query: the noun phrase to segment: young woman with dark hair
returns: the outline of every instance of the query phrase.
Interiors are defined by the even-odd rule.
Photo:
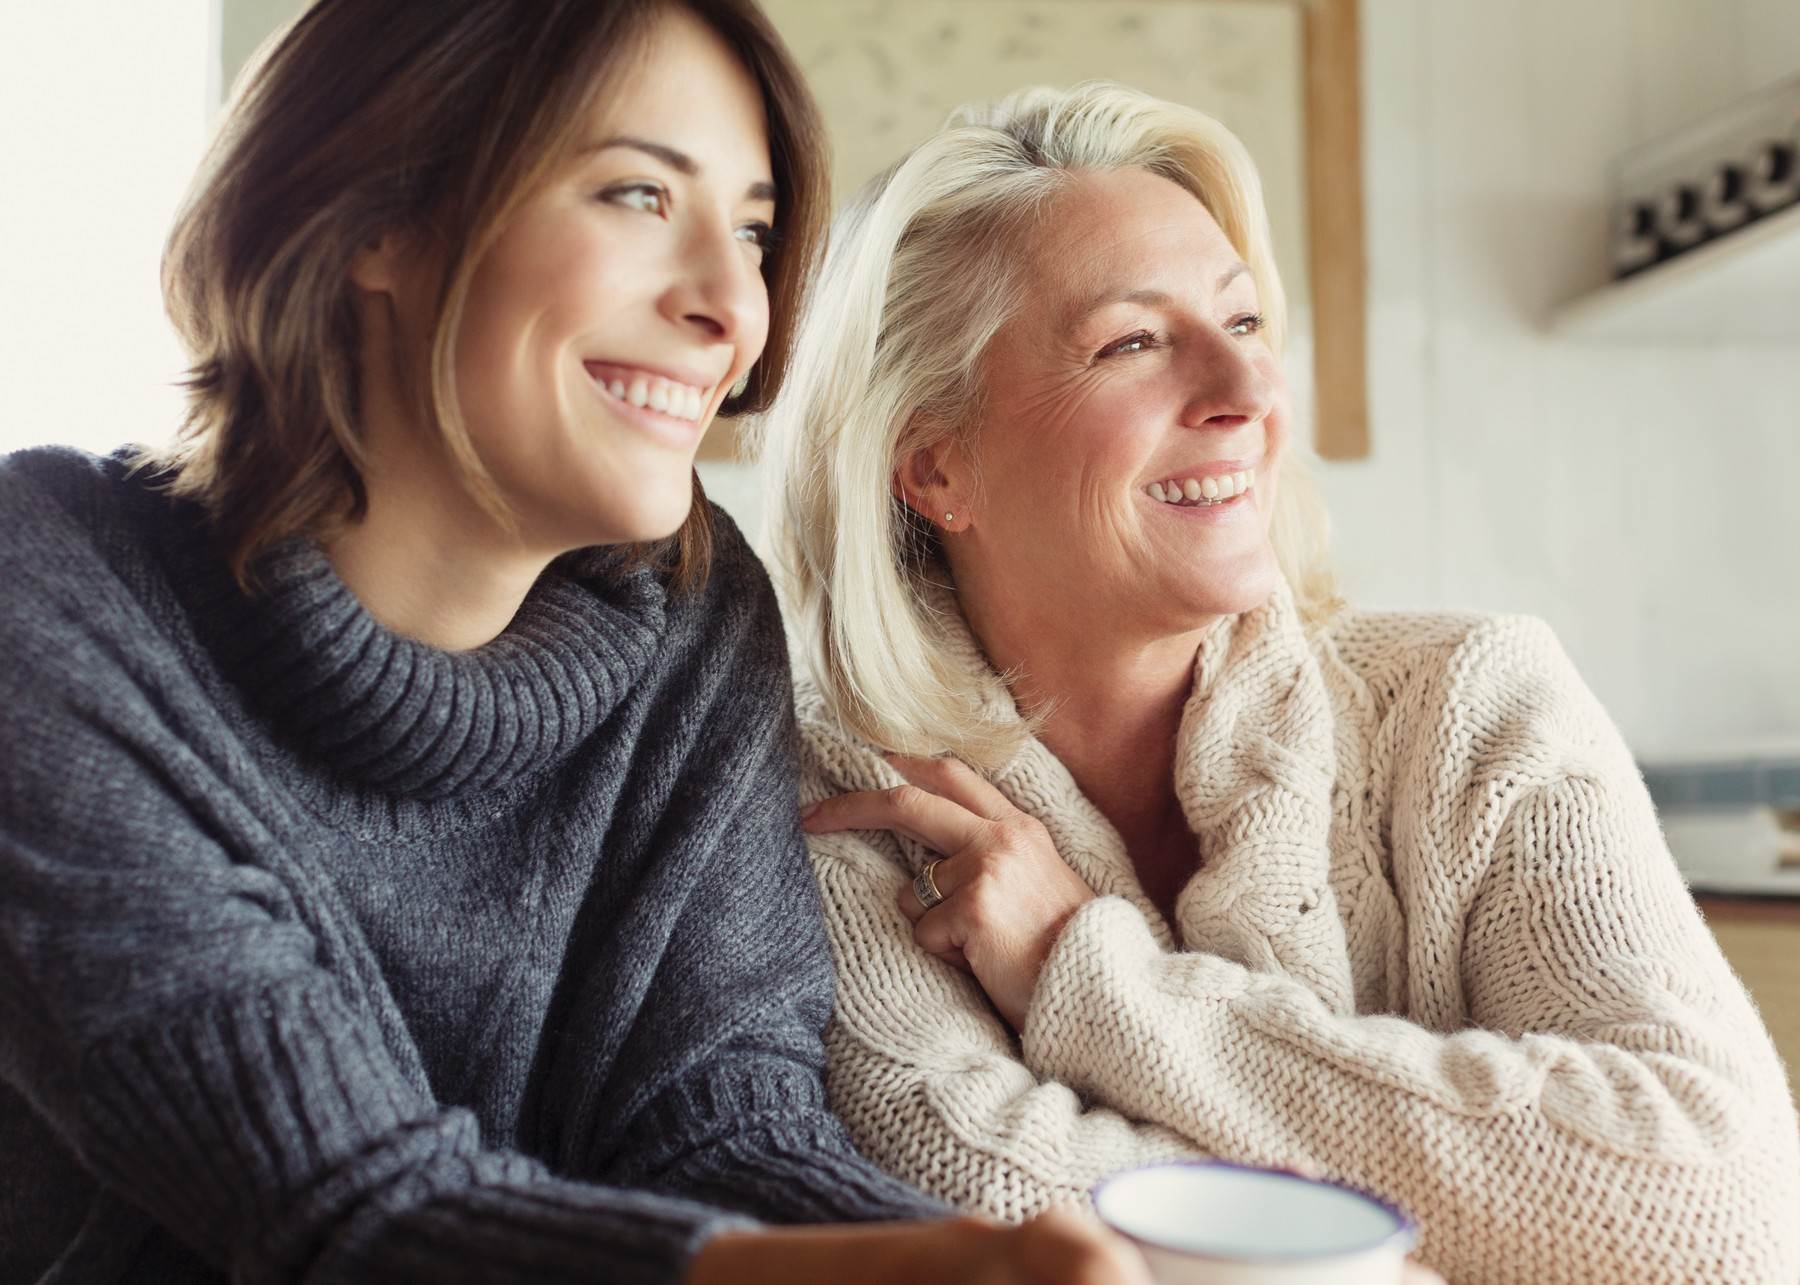
[[[820,1035],[831,1007],[831,968],[796,815],[789,681],[781,627],[765,575],[730,522],[701,498],[691,460],[716,413],[765,406],[779,386],[826,191],[813,108],[779,41],[749,0],[320,0],[276,43],[241,91],[168,249],[165,294],[193,360],[191,413],[174,447],[98,459],[54,449],[0,461],[0,1087],[0,1281],[476,1281],[1133,1280],[1140,1269],[1086,1225],[1055,1217],[1018,1230],[957,1218],[860,1160],[824,1100]],[[769,1230],[764,1224],[903,1220],[888,1226]]]

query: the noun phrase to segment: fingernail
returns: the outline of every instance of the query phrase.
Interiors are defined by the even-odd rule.
[[[815,804],[802,809],[800,816],[801,824],[804,826],[814,818],[821,809],[822,804]]]

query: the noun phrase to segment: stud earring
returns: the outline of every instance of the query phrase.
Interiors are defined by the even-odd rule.
[[[948,524],[954,521],[955,516],[953,512],[946,512],[945,517],[945,523]]]

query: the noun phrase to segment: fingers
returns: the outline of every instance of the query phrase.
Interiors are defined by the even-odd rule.
[[[947,906],[941,905],[925,913],[914,922],[913,936],[916,943],[929,954],[947,959],[952,955],[961,956],[964,943],[958,935],[954,917]]]
[[[967,964],[946,903],[940,903],[928,910],[923,907],[910,880],[898,890],[897,901],[899,907],[913,925],[914,941],[928,953],[967,970]],[[941,861],[935,869],[940,875],[950,863]]]
[[[802,817],[803,829],[810,834],[831,833],[846,830],[890,830],[946,854],[957,852],[975,841],[988,821],[951,800],[911,783],[885,790],[856,792],[827,799]]]
[[[1017,811],[1005,795],[974,770],[953,756],[924,757],[889,754],[885,759],[907,782],[955,802],[977,816],[996,821],[1005,819]]]

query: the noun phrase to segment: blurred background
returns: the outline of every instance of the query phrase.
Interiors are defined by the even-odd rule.
[[[1220,115],[1248,141],[1264,172],[1299,324],[1290,373],[1329,458],[1321,466],[1349,596],[1364,605],[1528,612],[1548,619],[1643,761],[1678,859],[1700,892],[1762,896],[1707,904],[1794,1058],[1800,1053],[1800,203],[1688,251],[1681,220],[1697,218],[1682,180],[1743,153],[1732,122],[1780,114],[1800,83],[1800,4],[1793,0],[793,0],[768,1],[823,97],[838,153],[840,193],[892,160],[962,97],[1095,76],[1118,78]],[[165,436],[180,415],[179,354],[161,314],[156,270],[161,242],[232,77],[258,44],[303,6],[296,0],[66,0],[0,9],[0,124],[11,176],[0,214],[6,402],[0,451],[52,440],[97,449]],[[701,464],[708,490],[754,532],[757,499],[745,464],[714,457]],[[1613,285],[1630,233],[1684,253]],[[1357,331],[1355,370],[1314,381],[1314,350]],[[1315,285],[1348,279],[1355,306],[1311,307]],[[1346,57],[1325,72],[1316,43],[1326,22]],[[1360,208],[1360,236],[1312,262]],[[1660,234],[1632,209],[1674,200]]]

